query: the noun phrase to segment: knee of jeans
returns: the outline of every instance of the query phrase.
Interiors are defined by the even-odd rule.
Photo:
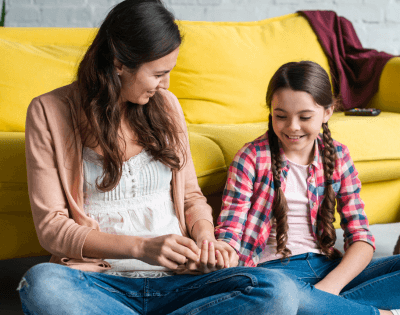
[[[25,274],[22,278],[18,286],[17,290],[20,291],[24,290],[35,291],[37,294],[57,290],[59,285],[67,279],[66,274],[67,270],[65,268],[71,269],[70,268],[56,264],[52,263],[41,263],[30,268]]]
[[[292,300],[295,305],[298,301],[298,288],[295,282],[289,277],[283,273],[277,270],[271,270],[263,269],[263,276],[259,277],[260,285],[268,289],[268,294],[272,294],[276,300],[281,299],[285,301]]]

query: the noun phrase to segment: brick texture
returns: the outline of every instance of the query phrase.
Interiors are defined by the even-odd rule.
[[[366,48],[372,48],[385,51],[396,55],[400,55],[400,0],[269,0],[164,0],[164,2],[178,19],[189,20],[224,21],[253,21],[282,15],[301,10],[333,10],[350,20],[353,24],[361,41]],[[25,26],[90,27],[98,27],[110,8],[122,0],[6,0],[7,9],[6,26]]]

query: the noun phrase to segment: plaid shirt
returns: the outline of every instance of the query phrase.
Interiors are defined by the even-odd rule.
[[[239,255],[239,265],[256,266],[270,234],[272,223],[272,206],[274,195],[274,185],[271,167],[271,158],[268,138],[265,134],[252,142],[246,144],[236,155],[230,166],[227,181],[223,195],[223,203],[216,230],[217,239],[225,241],[235,248]],[[364,204],[360,197],[361,182],[358,178],[358,173],[349,154],[348,148],[334,140],[337,156],[332,179],[337,201],[337,209],[341,218],[340,225],[344,231],[345,251],[353,243],[360,240],[369,243],[375,249],[375,240],[369,229],[369,225],[364,209]],[[323,146],[321,135],[315,140],[314,151],[314,159],[308,169],[307,188],[312,228],[312,235],[317,243],[317,214],[324,197],[325,182],[322,158]],[[284,160],[281,175],[282,190],[286,190],[286,180],[290,167],[286,160],[282,147],[280,147],[280,153]]]

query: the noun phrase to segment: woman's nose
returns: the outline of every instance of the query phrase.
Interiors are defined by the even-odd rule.
[[[166,75],[162,77],[158,86],[159,88],[168,89],[169,87],[170,79],[170,75],[168,72]]]

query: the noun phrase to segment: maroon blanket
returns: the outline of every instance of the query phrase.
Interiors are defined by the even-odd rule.
[[[299,11],[302,15],[306,17],[317,36],[328,58],[333,82],[333,87],[335,95],[341,97],[344,108],[347,109],[358,107],[365,107],[378,89],[380,76],[383,69],[388,60],[394,56],[392,55],[371,49],[364,49],[361,44],[353,27],[351,22],[332,11]]]

